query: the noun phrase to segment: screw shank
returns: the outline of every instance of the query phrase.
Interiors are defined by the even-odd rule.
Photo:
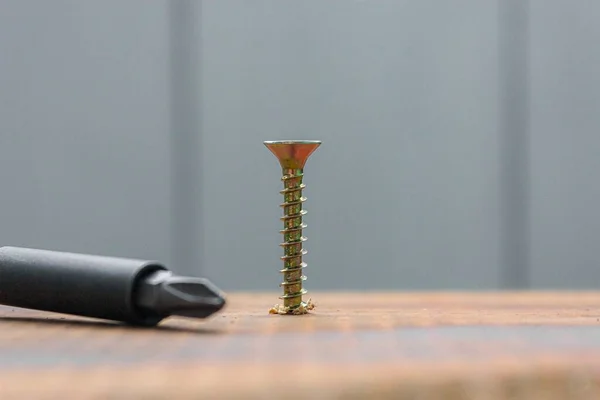
[[[306,239],[303,235],[303,230],[306,226],[303,222],[303,217],[306,213],[301,204],[306,200],[302,195],[302,191],[304,187],[303,180],[303,169],[283,169],[283,174],[284,190],[281,191],[284,197],[283,208],[283,215],[282,219],[284,228],[281,232],[284,240],[281,244],[284,250],[284,255],[282,259],[284,263],[283,274],[283,281],[281,285],[283,288],[283,299],[285,307],[294,308],[300,306],[302,302],[302,296],[307,292],[303,288],[303,282],[306,278],[302,274],[302,270],[306,265],[303,261],[303,255],[307,253],[303,248],[303,243]]]

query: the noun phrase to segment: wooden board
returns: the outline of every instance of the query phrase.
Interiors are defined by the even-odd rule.
[[[277,294],[230,294],[225,311],[205,321],[174,318],[165,321],[156,329],[133,328],[100,321],[5,307],[0,307],[0,399],[25,398],[130,399],[277,399],[376,399],[600,399],[600,293],[549,293],[311,293],[317,307],[312,314],[301,316],[268,315],[269,306],[278,301]]]

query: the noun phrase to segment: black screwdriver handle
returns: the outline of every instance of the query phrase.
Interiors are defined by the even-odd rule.
[[[153,314],[136,306],[134,301],[136,284],[147,275],[160,270],[167,270],[164,266],[157,262],[131,259],[90,255],[35,249],[12,247],[0,247],[0,304],[17,307],[104,319],[139,325],[155,325],[162,320],[164,316]]]

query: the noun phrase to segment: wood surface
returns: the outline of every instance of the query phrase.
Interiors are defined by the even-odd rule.
[[[352,399],[544,399],[600,399],[600,292],[524,292],[520,293],[310,293],[317,307],[311,314],[303,316],[268,315],[268,309],[278,301],[276,293],[242,293],[229,295],[227,309],[205,321],[172,318],[153,329],[134,328],[96,320],[4,307],[0,307],[0,399]]]

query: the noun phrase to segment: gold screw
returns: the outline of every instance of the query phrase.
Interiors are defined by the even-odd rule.
[[[285,267],[280,271],[283,275],[283,281],[280,285],[283,289],[283,295],[279,298],[283,300],[283,305],[276,305],[268,311],[272,314],[290,314],[294,315],[305,314],[314,307],[310,299],[304,303],[302,296],[308,292],[301,285],[306,278],[301,272],[306,266],[302,259],[307,252],[302,246],[306,238],[302,234],[302,230],[307,227],[303,222],[303,217],[306,213],[301,204],[307,200],[302,195],[302,190],[306,187],[303,183],[303,169],[308,158],[320,145],[322,141],[312,140],[289,140],[285,141],[267,141],[263,143],[278,159],[282,169],[282,180],[285,188],[280,192],[284,197],[284,201],[280,206],[284,209],[282,219],[285,228],[279,232],[283,234],[284,240],[280,245],[284,250],[284,254],[281,258]]]

